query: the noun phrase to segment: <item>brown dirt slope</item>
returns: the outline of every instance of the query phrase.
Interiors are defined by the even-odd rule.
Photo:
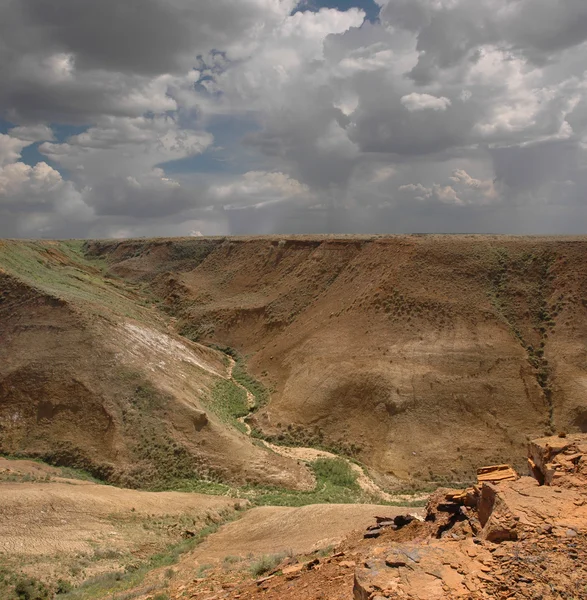
[[[587,281],[587,239],[490,236],[410,236],[324,237],[225,238],[87,243],[88,253],[106,259],[112,271],[132,282],[144,282],[178,320],[180,331],[196,340],[231,346],[250,357],[253,372],[274,391],[271,403],[257,415],[253,425],[269,435],[294,443],[315,444],[347,451],[387,478],[429,479],[471,477],[476,465],[508,461],[523,463],[527,439],[560,430],[587,431]]]
[[[353,531],[366,529],[379,514],[395,516],[406,512],[406,507],[397,507],[370,505],[310,505],[296,508],[274,506],[256,507],[247,512],[244,517],[223,527],[220,531],[211,536],[192,553],[186,557],[186,562],[193,561],[202,564],[222,560],[228,556],[244,558],[250,555],[255,556],[277,554],[308,554],[339,544]],[[422,509],[411,509],[414,514],[424,513]]]
[[[200,599],[329,600],[439,600],[526,599],[530,600],[587,599],[587,435],[578,434],[564,438],[550,437],[536,440],[529,446],[529,457],[539,479],[518,476],[514,481],[483,482],[466,490],[439,489],[429,500],[425,519],[410,519],[408,515],[397,517],[383,506],[367,531],[351,534],[327,555],[280,557],[261,574],[256,570],[246,573],[234,560],[207,571],[204,576],[194,579],[186,568],[190,560],[199,559],[198,551],[185,557],[169,587],[169,600],[187,597]],[[232,524],[210,537],[206,543],[210,546],[237,524]],[[540,485],[540,481],[548,481],[552,474],[551,485]],[[304,514],[296,516],[304,527]],[[257,529],[253,526],[251,530],[253,540]]]
[[[167,486],[177,479],[215,477],[241,484],[247,481],[296,487],[311,485],[312,479],[304,466],[253,444],[249,438],[208,408],[215,386],[229,377],[221,353],[191,342],[173,333],[163,318],[137,288],[103,275],[99,262],[90,263],[83,258],[76,243],[0,241],[0,435],[0,453],[41,457],[53,463],[80,467],[107,481],[132,487]]]
[[[76,584],[103,573],[135,568],[154,554],[183,541],[186,531],[196,532],[239,516],[246,503],[216,496],[171,492],[151,492],[123,489],[82,480],[70,479],[59,469],[35,462],[0,458],[0,570],[0,595],[2,599],[14,598],[8,574],[13,573],[40,578],[51,585],[60,578]]]

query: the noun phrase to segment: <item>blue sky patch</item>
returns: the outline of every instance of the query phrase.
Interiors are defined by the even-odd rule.
[[[248,118],[238,117],[223,117],[205,127],[206,131],[214,135],[214,142],[212,147],[202,154],[156,165],[165,170],[168,175],[197,172],[202,173],[229,173],[240,172],[243,168],[243,163],[255,159],[249,149],[245,150],[242,145],[242,138],[247,134],[259,130],[256,122]]]
[[[47,157],[39,152],[38,148],[41,143],[33,143],[29,146],[25,147],[21,152],[21,161],[28,165],[33,166],[40,162],[50,162]]]
[[[70,137],[84,132],[88,130],[90,126],[77,126],[57,124],[50,125],[55,137],[55,142],[59,143],[63,143]],[[46,162],[51,164],[51,161],[44,155],[39,152],[38,148],[42,142],[35,142],[21,150],[21,161],[27,165],[34,166],[40,162]],[[0,118],[0,134],[7,134],[9,130],[17,126],[12,123]]]
[[[54,133],[57,143],[62,143],[66,141],[69,137],[83,133],[87,131],[91,127],[88,125],[78,126],[58,124],[51,124],[50,126]]]
[[[378,19],[380,8],[373,0],[305,0],[295,9],[294,13],[296,12],[308,10],[317,11],[321,8],[335,8],[339,10],[344,11],[354,7],[362,9],[366,14],[366,18],[371,21],[374,21]]]

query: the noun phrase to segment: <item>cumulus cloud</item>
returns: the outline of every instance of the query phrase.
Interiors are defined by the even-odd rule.
[[[29,142],[4,134],[0,134],[0,166],[6,165],[14,162],[20,158],[22,149],[30,144]]]
[[[428,94],[414,93],[406,95],[401,98],[401,104],[410,111],[413,112],[425,110],[444,111],[451,105],[451,100],[443,96],[438,97]]]
[[[42,124],[36,124],[38,125],[33,125],[17,127],[10,129],[9,133],[11,137],[24,141],[32,142],[49,141],[53,140],[54,136],[53,132],[49,126]]]
[[[482,180],[472,177],[463,169],[455,169],[449,178],[450,184],[433,184],[430,188],[420,184],[406,184],[399,187],[397,192],[409,195],[421,202],[432,201],[456,205],[485,204],[497,201],[499,197],[495,184],[492,180]]]
[[[581,216],[587,216],[585,204],[587,135],[587,2],[576,0],[380,0],[380,20],[370,24],[361,8],[306,10],[308,6],[295,0],[143,0],[88,2],[76,0],[0,2],[0,116],[11,124],[0,137],[0,234],[79,235],[135,235],[207,233],[337,230],[358,231],[427,229],[481,231],[491,228],[572,231]],[[64,134],[63,125],[83,126],[74,132]]]
[[[75,227],[82,223],[89,223],[94,215],[92,209],[86,205],[82,193],[69,181],[64,180],[61,173],[42,160],[33,166],[21,162],[21,151],[33,142],[28,140],[0,134],[0,236],[33,236],[52,232],[56,226]],[[10,133],[35,139],[50,137],[49,128],[31,127],[33,128],[13,128]]]
[[[309,194],[309,187],[281,172],[270,173],[253,171],[244,174],[241,178],[228,184],[212,186],[209,191],[211,197],[223,203],[223,207],[228,210],[249,207],[259,208],[268,205],[284,201],[295,197]]]

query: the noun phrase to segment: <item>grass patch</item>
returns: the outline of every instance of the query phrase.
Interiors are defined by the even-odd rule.
[[[59,467],[60,473],[60,477],[71,479],[84,481],[88,481],[97,484],[104,484],[104,481],[97,478],[88,472],[84,470],[71,467]]]
[[[210,479],[182,478],[169,481],[163,486],[159,488],[154,488],[153,491],[166,491],[170,490],[174,491],[190,493],[199,493],[209,495],[235,496],[235,499],[238,495],[234,487],[224,483]]]
[[[345,460],[336,458],[321,458],[309,464],[316,478],[316,487],[310,491],[297,491],[259,486],[251,486],[242,490],[242,496],[248,499],[255,506],[287,506],[298,507],[313,504],[344,504],[373,503],[394,506],[419,507],[426,505],[426,500],[402,501],[384,501],[377,495],[372,495],[362,490],[357,482],[357,476]]]
[[[257,410],[269,403],[270,397],[270,392],[261,382],[248,373],[244,360],[240,355],[237,355],[233,372],[233,376],[234,380],[247,389],[255,398],[255,404],[254,409]]]
[[[15,241],[5,240],[0,245],[0,267],[32,287],[55,297],[83,304],[85,309],[97,314],[108,317],[112,313],[122,315],[145,322],[153,321],[155,314],[138,306],[139,298],[135,289],[121,279],[107,273],[107,262],[102,259],[89,259],[84,255],[84,242],[75,240],[58,242],[32,241]],[[144,298],[147,294],[144,288],[141,292]]]
[[[230,347],[211,343],[210,347],[233,359],[235,363],[232,374],[234,380],[241,385],[253,395],[255,399],[254,411],[268,404],[270,397],[270,390],[261,382],[255,378],[248,372],[245,359],[238,351]]]
[[[15,474],[11,476],[4,477],[3,480],[8,481],[30,482],[41,483],[48,483],[52,481],[52,478],[56,476],[68,479],[87,481],[98,484],[104,484],[104,481],[95,477],[87,471],[79,468],[61,466],[57,466],[59,473],[55,475],[48,473],[46,475],[38,476],[27,474]],[[31,457],[19,454],[4,454],[0,453],[0,457],[9,460],[16,460],[14,461],[24,460],[46,466],[53,466],[48,462],[36,457]]]
[[[212,396],[209,406],[223,421],[232,425],[244,433],[246,433],[246,427],[238,419],[249,414],[246,392],[237,386],[234,382],[227,380],[219,380],[212,389]]]
[[[319,482],[328,483],[334,486],[352,488],[357,488],[357,476],[346,461],[341,459],[320,458],[312,463],[312,467]]]
[[[302,447],[309,447],[325,451],[342,456],[347,457],[352,460],[356,458],[361,452],[363,448],[357,444],[345,442],[344,440],[326,440],[322,429],[318,427],[312,429],[299,425],[288,425],[287,429],[285,429],[274,435],[268,435],[258,429],[253,429],[251,435],[255,438],[266,441],[279,446]]]
[[[312,504],[341,503],[341,504],[366,502],[373,499],[362,491],[356,482],[356,476],[345,461],[341,459],[320,459],[310,464],[316,478],[316,488],[311,491],[296,491],[257,486],[253,486],[245,489],[244,494],[254,505],[301,506]]]
[[[253,576],[258,577],[262,576],[273,570],[287,557],[287,553],[278,553],[280,554],[264,555],[262,556],[251,564],[250,571]]]
[[[314,489],[309,491],[290,490],[285,488],[259,485],[251,485],[240,487],[233,486],[217,481],[205,481],[197,479],[178,479],[160,489],[170,489],[183,492],[193,492],[234,497],[235,501],[242,500],[248,500],[252,506],[283,506],[298,507],[313,504],[326,504],[333,503],[342,504],[369,503],[386,504],[392,506],[421,507],[425,505],[426,500],[384,502],[379,496],[366,493],[360,487],[357,482],[357,476],[346,460],[335,458],[321,458],[309,464],[316,478],[316,485]],[[416,494],[415,490],[404,492]]]

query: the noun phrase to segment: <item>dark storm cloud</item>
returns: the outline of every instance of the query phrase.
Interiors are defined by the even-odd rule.
[[[163,180],[159,177],[150,177],[140,181],[133,178],[110,178],[100,181],[86,194],[85,202],[95,210],[97,216],[127,216],[148,219],[166,217],[179,213],[196,205],[196,197],[194,193],[183,188],[176,183]]]
[[[80,69],[102,69],[149,75],[185,69],[194,64],[198,53],[206,52],[212,48],[223,48],[236,36],[256,23],[260,16],[260,5],[244,0],[217,0],[213,2],[186,0],[103,0],[96,2],[85,2],[78,0],[18,0],[18,15],[42,41],[42,47],[57,51],[74,53]]]
[[[504,183],[512,190],[518,192],[534,190],[549,182],[558,181],[562,182],[572,180],[581,169],[581,161],[585,159],[578,144],[572,141],[556,142],[557,141],[528,147],[514,147],[497,148],[490,151],[493,162],[496,178]]]
[[[0,5],[0,76],[3,82],[0,92],[0,115],[19,121],[49,120],[80,123],[99,114],[126,115],[139,115],[149,109],[139,102],[137,107],[128,99],[132,92],[149,84],[149,78],[162,74],[184,73],[198,64],[197,56],[218,48],[225,48],[243,38],[261,22],[279,16],[278,1],[244,0],[102,0],[98,2],[79,0],[4,0]]]
[[[390,25],[414,32],[417,36],[417,48],[420,53],[418,63],[409,74],[417,83],[427,84],[434,80],[436,68],[445,69],[456,65],[468,56],[474,60],[474,50],[485,44],[502,45],[530,60],[540,63],[551,61],[553,53],[578,45],[587,40],[587,3],[582,0],[481,0],[474,1],[432,0],[382,0],[381,19]]]

